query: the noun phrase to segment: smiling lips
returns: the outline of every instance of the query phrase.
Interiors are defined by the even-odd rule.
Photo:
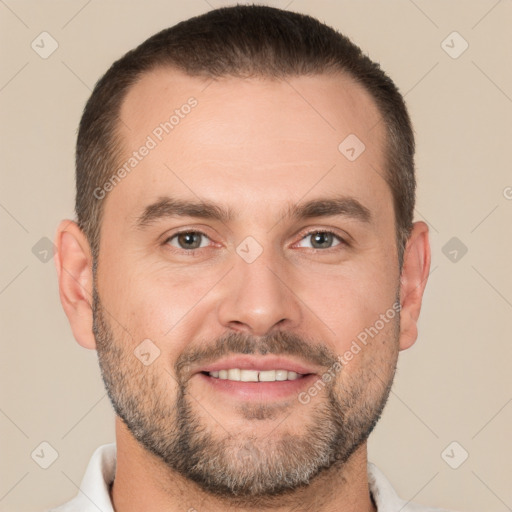
[[[274,356],[254,357],[256,356],[237,356],[220,360],[205,367],[198,370],[202,373],[216,379],[243,382],[272,382],[291,381],[300,379],[309,374],[315,373],[315,369],[309,368],[304,364],[289,359],[284,357]]]
[[[271,370],[257,370],[233,368],[208,372],[208,376],[220,379],[225,379],[233,381],[252,382],[271,382],[278,381],[295,380],[303,377],[305,375],[283,369]]]
[[[287,400],[298,395],[302,389],[312,384],[321,372],[321,368],[312,366],[307,363],[282,356],[268,355],[264,356],[244,355],[226,357],[197,369],[196,373],[206,385],[215,392],[228,396],[231,403],[232,399],[256,403],[280,400]]]

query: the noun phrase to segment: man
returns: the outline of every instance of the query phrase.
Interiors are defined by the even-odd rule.
[[[102,446],[94,453],[76,499],[54,510],[151,511],[382,511],[434,510],[401,501],[378,468],[367,462],[367,439],[380,416],[391,388],[399,351],[410,347],[417,339],[417,322],[430,265],[428,229],[424,222],[412,222],[415,198],[414,139],[405,105],[393,82],[347,38],[310,17],[262,6],[239,6],[215,10],[158,33],[115,63],[96,86],[83,114],[77,140],[77,222],[62,221],[56,237],[60,298],[78,344],[97,351],[103,378],[116,414],[116,444]]]

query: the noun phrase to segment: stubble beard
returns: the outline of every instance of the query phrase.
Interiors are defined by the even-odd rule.
[[[390,392],[395,371],[397,357],[391,357],[378,376],[369,365],[340,389],[335,378],[325,388],[325,395],[313,397],[308,405],[309,415],[298,401],[287,411],[267,404],[245,405],[238,410],[250,421],[273,420],[276,426],[266,438],[227,431],[218,423],[221,413],[207,422],[201,420],[200,407],[189,391],[188,380],[161,370],[156,364],[145,367],[133,354],[136,343],[126,337],[116,339],[107,319],[95,289],[93,295],[93,326],[102,378],[115,411],[138,442],[148,451],[162,460],[170,470],[169,477],[175,472],[199,485],[206,492],[239,505],[271,502],[273,498],[286,495],[311,484],[315,477],[327,471],[339,469],[366,440],[378,421]],[[262,342],[258,341],[257,347],[266,347],[264,352],[278,353],[284,347],[305,346],[304,340],[278,333]],[[233,333],[225,341],[233,347],[252,349],[256,347],[243,333]],[[290,431],[287,413],[301,419],[301,428]],[[385,342],[397,345],[399,324],[396,320],[392,339]],[[174,402],[169,399],[172,383],[176,386]],[[225,346],[222,340],[217,340],[217,347]],[[325,362],[329,356],[317,357]]]

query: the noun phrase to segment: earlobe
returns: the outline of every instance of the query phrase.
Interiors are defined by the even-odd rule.
[[[400,325],[400,341],[399,346],[400,350],[406,349],[413,345],[417,338],[417,322],[419,317],[423,295],[426,285],[430,269],[431,256],[428,232],[428,227],[426,223],[420,221],[413,224],[413,228],[407,243],[404,255],[404,261],[400,281],[400,298],[401,302]]]
[[[78,343],[86,348],[95,349],[96,345],[92,329],[93,322],[92,307],[93,278],[92,271],[92,256],[87,238],[77,224],[70,220],[63,220],[58,227],[55,242],[57,248],[55,260],[59,284],[59,291],[61,303],[69,321],[74,336]]]

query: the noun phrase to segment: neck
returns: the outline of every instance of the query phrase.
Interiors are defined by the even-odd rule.
[[[116,475],[111,491],[111,498],[115,512],[175,512],[179,511],[198,512],[256,512],[281,512],[293,510],[299,512],[314,510],[318,512],[377,512],[370,497],[367,474],[367,450],[366,443],[360,446],[341,468],[333,468],[316,477],[309,485],[284,496],[275,497],[263,504],[255,501],[254,505],[236,505],[229,498],[223,499],[205,492],[195,483],[183,477],[165,465],[159,458],[145,450],[134,438],[120,419],[116,416],[116,434],[117,452]]]

